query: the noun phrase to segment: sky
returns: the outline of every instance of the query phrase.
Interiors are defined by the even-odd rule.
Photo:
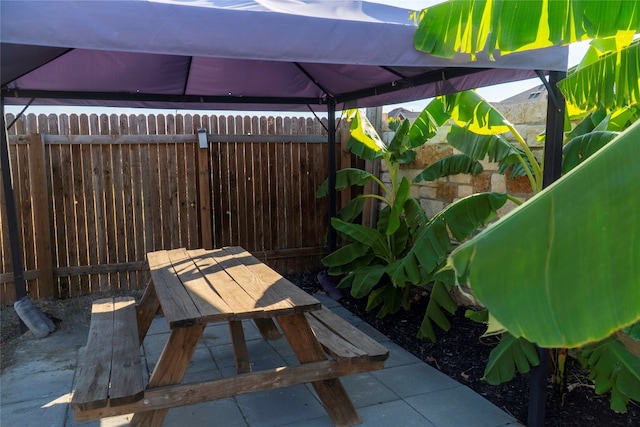
[[[477,89],[478,93],[490,102],[498,102],[539,85],[540,79],[535,78],[526,80],[487,87]],[[142,110],[131,108],[109,108],[87,107],[48,107],[30,106],[26,112],[35,114],[46,113],[53,113],[57,114],[64,113],[96,113],[138,114]],[[380,3],[415,10],[420,10],[426,7],[443,2],[443,0],[366,0],[373,3]],[[569,67],[577,64],[583,58],[588,46],[587,42],[573,44],[569,48]],[[406,108],[412,111],[420,111],[427,105],[428,99],[383,106],[383,112],[387,112],[399,106]],[[193,112],[186,110],[144,110],[147,114],[176,113],[186,114]],[[5,106],[5,112],[16,114],[22,110],[23,106]],[[237,114],[237,112],[216,111],[216,114]],[[311,115],[311,113],[294,113],[298,115]],[[206,114],[206,111],[198,111],[194,113]],[[259,112],[264,115],[270,112]]]

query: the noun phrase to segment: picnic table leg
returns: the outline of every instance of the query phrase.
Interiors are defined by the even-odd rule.
[[[205,325],[201,324],[185,328],[177,328],[172,330],[169,339],[162,352],[150,378],[147,389],[174,384],[179,384],[182,380],[204,330]],[[161,426],[163,421],[169,409],[161,409],[159,410],[136,413],[132,418],[130,426]]]
[[[250,361],[245,338],[242,322],[238,320],[231,320],[228,322],[232,343],[237,372],[239,374],[251,372]]]
[[[272,318],[257,318],[253,320],[255,324],[264,340],[272,340],[279,339],[281,336],[280,332],[277,328]]]
[[[304,314],[298,313],[293,315],[278,317],[277,320],[288,341],[301,364],[326,360],[325,352],[313,333]],[[360,424],[361,420],[339,378],[317,381],[312,383],[325,409],[336,426],[349,426]]]
[[[137,321],[138,327],[138,332],[140,344],[142,343],[155,316],[160,311],[160,303],[158,299],[152,279],[150,279],[145,289],[140,302],[136,308]]]

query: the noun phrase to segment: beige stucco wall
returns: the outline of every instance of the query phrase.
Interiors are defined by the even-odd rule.
[[[524,176],[513,180],[497,172],[497,164],[481,161],[484,171],[476,176],[466,175],[458,175],[439,179],[433,182],[421,182],[412,186],[412,195],[419,198],[421,204],[430,218],[444,208],[449,203],[472,194],[485,191],[506,192],[522,200],[529,198],[532,194],[528,179]],[[512,123],[527,142],[538,160],[542,159],[543,145],[537,141],[537,136],[545,130],[546,114],[546,100],[521,104],[495,104],[501,113]],[[401,174],[411,180],[425,168],[441,158],[451,155],[457,151],[446,143],[446,134],[449,129],[443,128],[433,139],[423,146],[418,148],[416,158],[412,164],[401,169]],[[515,204],[510,201],[499,211],[501,217],[515,208]],[[385,182],[391,182],[388,172],[383,167],[381,178]],[[385,136],[391,137],[392,133]]]

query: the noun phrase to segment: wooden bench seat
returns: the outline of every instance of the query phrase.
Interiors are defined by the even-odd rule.
[[[144,388],[141,363],[135,300],[129,297],[98,299],[92,305],[91,323],[85,355],[81,363],[75,389],[71,403],[77,418],[82,412],[100,408],[113,407],[139,401],[144,395]]]
[[[323,309],[306,313],[305,314],[310,325],[318,340],[324,348],[326,353],[339,363],[353,364],[367,362],[383,362],[388,358],[389,352],[386,348],[357,328],[325,307],[321,307]],[[380,369],[382,369],[382,364],[380,364]]]

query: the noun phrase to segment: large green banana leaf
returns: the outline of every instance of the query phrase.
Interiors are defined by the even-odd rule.
[[[451,0],[423,10],[420,14],[420,22],[414,37],[414,48],[434,55],[449,58],[459,52],[470,54],[473,60],[478,53],[485,51],[491,59],[497,50],[502,54],[546,47],[554,45],[565,45],[584,40],[610,38],[605,46],[596,46],[598,50],[614,49],[617,53],[601,56],[593,49],[583,63],[570,73],[568,80],[559,84],[572,109],[576,106],[584,109],[604,106],[608,108],[624,105],[633,105],[640,100],[640,66],[637,42],[624,49],[633,35],[640,32],[640,2],[625,0],[556,0],[550,1],[536,0]]]
[[[640,39],[627,47],[607,55],[596,61],[574,72],[569,74],[567,78],[559,82],[558,85],[568,102],[586,110],[603,107],[608,108],[615,108],[624,106],[640,104]]]
[[[640,146],[640,122],[635,123],[606,146],[551,186],[494,225],[455,250],[449,259],[459,277],[470,285],[475,295],[510,333],[517,337],[523,337],[543,347],[575,347],[600,340],[640,319],[640,198],[636,195],[640,172],[636,162]]]
[[[420,15],[420,22],[414,37],[414,44],[417,49],[441,57],[452,58],[457,52],[468,53],[473,56],[485,50],[491,57],[496,49],[503,54],[524,50],[541,48],[556,45],[564,45],[584,40],[615,36],[621,31],[640,33],[640,2],[625,0],[555,0],[551,1],[517,0],[452,0],[424,9]]]

